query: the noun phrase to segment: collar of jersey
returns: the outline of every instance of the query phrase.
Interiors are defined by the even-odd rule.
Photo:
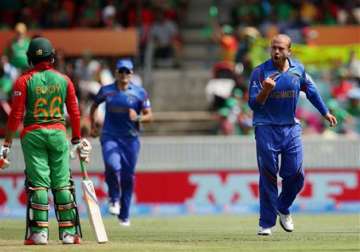
[[[272,59],[269,59],[266,63],[264,67],[264,70],[269,71],[277,70],[277,69],[274,65]],[[293,59],[292,59],[289,57],[287,58],[289,63],[289,68],[291,68],[295,66]]]
[[[34,66],[35,71],[36,70],[44,70],[52,68],[52,63],[48,62],[41,62],[37,64]]]
[[[124,90],[118,89],[116,81],[113,83],[115,89],[119,91],[125,92],[129,90],[133,89],[133,86],[131,82],[130,81],[126,89]]]

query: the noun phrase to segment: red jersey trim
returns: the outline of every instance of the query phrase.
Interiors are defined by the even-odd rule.
[[[23,129],[20,135],[20,138],[22,138],[29,132],[40,129],[52,129],[61,130],[65,132],[66,132],[66,128],[64,124],[60,123],[54,123],[50,124],[33,124],[28,126]]]

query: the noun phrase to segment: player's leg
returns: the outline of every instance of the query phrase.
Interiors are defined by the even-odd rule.
[[[71,181],[71,177],[69,165],[69,146],[67,141],[65,132],[58,130],[48,130],[48,135],[51,140],[47,144],[49,160],[48,160],[51,171],[50,177],[51,179],[51,185],[54,201],[54,205],[59,227],[59,237],[65,244],[75,244],[80,243],[80,235],[81,237],[80,225],[76,202],[73,183]]]
[[[256,141],[257,159],[260,176],[259,182],[260,204],[260,215],[259,226],[263,228],[269,228],[273,227],[276,223],[277,213],[277,204],[278,192],[277,183],[278,161],[279,150],[276,142],[273,137],[274,132],[271,126],[262,126],[260,127],[256,127],[255,131],[256,137]]]
[[[303,157],[303,148],[301,138],[301,125],[296,125],[290,128],[284,130],[290,131],[285,134],[288,136],[287,139],[286,147],[282,154],[280,173],[279,173],[282,180],[282,190],[279,196],[278,201],[278,210],[281,214],[288,215],[290,207],[294,201],[297,195],[301,190],[304,184],[304,173],[302,165]]]
[[[119,176],[121,167],[121,158],[119,146],[117,141],[111,137],[106,136],[102,136],[101,141],[102,149],[102,153],[105,166],[105,180],[107,184],[108,188],[109,206],[109,211],[111,214],[118,215],[120,210],[120,203],[119,205],[120,197],[120,180]]]
[[[123,225],[126,226],[130,225],[129,218],[129,214],[132,196],[133,195],[135,175],[135,169],[138,158],[140,147],[140,142],[138,138],[130,138],[126,139],[121,139],[120,141],[121,143],[122,155],[121,159],[122,167],[120,174],[121,195],[120,200],[121,207],[119,217],[120,220]]]
[[[26,218],[26,226],[25,243],[26,245],[41,244],[47,244],[48,240],[48,189],[50,186],[50,172],[47,161],[48,160],[47,151],[45,146],[46,140],[41,131],[34,131],[26,134],[21,141],[24,156],[26,181],[25,185],[28,198]]]

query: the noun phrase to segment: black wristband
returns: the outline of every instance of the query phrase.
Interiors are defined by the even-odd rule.
[[[71,141],[72,144],[78,144],[80,142],[80,138],[76,137],[74,138],[72,138]]]

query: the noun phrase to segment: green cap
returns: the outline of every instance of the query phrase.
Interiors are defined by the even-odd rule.
[[[27,53],[28,58],[31,59],[39,59],[48,57],[54,54],[54,50],[50,41],[47,39],[43,37],[38,37],[31,40]]]

